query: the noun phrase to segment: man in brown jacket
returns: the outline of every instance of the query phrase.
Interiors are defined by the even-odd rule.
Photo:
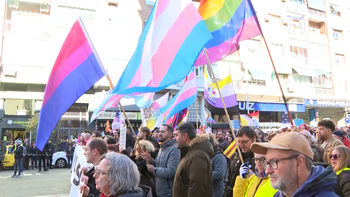
[[[318,130],[320,139],[323,141],[322,146],[324,149],[324,151],[323,162],[327,162],[329,154],[332,148],[336,146],[343,145],[343,143],[337,139],[333,137],[333,135],[332,134],[335,129],[335,122],[329,119],[326,119],[319,122],[318,123]]]
[[[212,146],[209,140],[209,134],[203,134],[196,136],[195,129],[193,125],[189,123],[185,123],[180,126],[174,133],[174,137],[180,150],[181,154],[181,159],[174,177],[173,192],[173,197],[212,197],[213,193],[213,182],[212,175],[211,158],[213,157],[214,153]]]

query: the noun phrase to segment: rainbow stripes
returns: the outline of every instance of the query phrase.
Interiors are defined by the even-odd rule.
[[[257,17],[250,0],[202,0],[198,10],[205,22],[209,30],[213,34],[213,39],[208,42],[205,46],[208,51],[208,55],[211,62],[215,62],[224,58],[228,55],[237,50],[239,42],[262,34]],[[194,65],[201,65],[208,64],[204,54],[201,53]]]
[[[173,116],[177,113],[186,108],[195,102],[197,94],[196,78],[194,69],[192,66],[192,70],[189,75],[183,86],[173,99],[171,99],[165,106],[160,109],[160,112],[166,117],[165,120],[166,120]]]
[[[53,130],[61,117],[78,98],[88,90],[101,78],[105,75],[105,71],[93,46],[80,18],[74,23],[58,55],[49,77],[49,79],[45,89],[43,102],[39,118],[37,137],[37,142],[36,146],[41,150],[43,149]]]
[[[235,152],[237,148],[237,143],[236,145],[235,139],[226,149],[223,153],[228,159],[232,159],[231,158]]]
[[[205,24],[192,2],[188,0],[161,0],[155,5],[150,15],[147,23],[139,39],[138,45],[133,55],[119,80],[117,86],[113,89],[113,93],[128,95],[137,93],[156,92],[168,87],[169,85],[179,83],[188,74],[205,43],[212,37]]]

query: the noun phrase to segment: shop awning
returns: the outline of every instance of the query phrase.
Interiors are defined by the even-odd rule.
[[[287,67],[289,66],[285,67],[276,67],[276,70],[278,74],[282,74],[291,75],[292,74],[292,70],[291,67]],[[274,71],[273,72],[274,74]]]
[[[308,7],[311,8],[318,10],[325,11],[325,4],[323,0],[308,0]]]
[[[250,73],[251,74],[253,79],[258,80],[266,80],[267,76],[267,74],[264,70],[252,69],[248,69]]]
[[[299,75],[305,76],[309,76],[311,77],[315,75],[313,71],[311,69],[299,68],[293,68],[293,70],[295,70],[298,74]]]

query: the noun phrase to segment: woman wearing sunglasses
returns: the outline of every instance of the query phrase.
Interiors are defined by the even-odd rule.
[[[241,165],[240,172],[240,176],[237,175],[235,185],[233,189],[233,197],[272,197],[278,191],[272,188],[270,182],[268,175],[265,172],[267,166],[267,162],[265,156],[260,154],[254,153],[254,159],[256,167],[255,174],[250,170],[246,163]]]
[[[340,196],[341,197],[350,196],[350,149],[345,146],[335,146],[331,151],[329,155],[329,161],[337,175],[337,184],[334,190],[336,194]]]

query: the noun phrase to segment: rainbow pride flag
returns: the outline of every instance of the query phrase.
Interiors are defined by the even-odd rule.
[[[116,86],[112,92],[123,95],[129,95],[137,93],[157,92],[173,84],[179,83],[188,75],[192,67],[203,47],[212,36],[191,0],[161,0],[156,2],[142,33],[139,39],[138,45],[133,55],[125,69]]]
[[[199,12],[213,36],[213,39],[206,43],[205,47],[208,51],[208,55],[211,62],[216,62],[224,58],[238,49],[239,43],[241,41],[252,38],[261,34],[261,29],[257,17],[250,0],[202,0],[198,9]],[[201,53],[195,63],[196,66],[208,64],[204,53]]]
[[[68,34],[58,55],[50,75],[45,89],[42,107],[40,113],[37,131],[37,140],[36,145],[38,149],[42,150],[61,117],[77,99],[93,86],[97,81],[105,75],[105,70],[97,54],[82,22],[79,17]]]

